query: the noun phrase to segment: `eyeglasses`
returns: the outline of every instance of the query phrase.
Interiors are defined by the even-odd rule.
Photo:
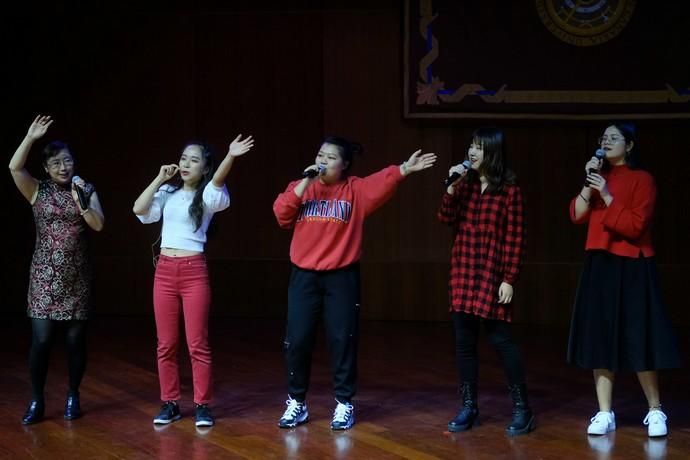
[[[598,143],[601,144],[607,143],[610,144],[616,144],[621,142],[625,142],[625,137],[621,136],[614,135],[609,137],[607,136],[603,136],[599,138],[598,139]]]
[[[74,163],[73,159],[69,158],[64,158],[66,159],[52,161],[47,163],[47,167],[52,170],[58,170],[62,164],[66,167],[71,167]]]

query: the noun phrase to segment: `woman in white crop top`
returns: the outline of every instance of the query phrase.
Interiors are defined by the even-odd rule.
[[[214,213],[229,207],[230,198],[224,182],[236,158],[253,148],[253,140],[251,136],[242,140],[240,135],[229,146],[228,153],[215,171],[212,157],[207,147],[198,143],[188,144],[183,151],[178,164],[163,165],[156,177],[135,201],[133,210],[142,223],[153,223],[163,219],[161,247],[161,254],[156,267],[154,283],[154,310],[158,341],[157,356],[162,405],[160,413],[154,418],[154,424],[167,424],[181,418],[178,402],[181,396],[177,358],[179,343],[179,319],[181,310],[184,318],[186,339],[192,364],[196,426],[210,426],[214,424],[208,405],[212,397],[211,372],[211,354],[208,342],[208,319],[211,294],[206,263],[203,253],[207,229]],[[179,173],[176,183],[164,184]]]

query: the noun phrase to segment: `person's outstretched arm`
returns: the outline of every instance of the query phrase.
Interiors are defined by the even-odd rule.
[[[31,147],[36,140],[40,138],[46,133],[48,128],[53,122],[50,116],[46,116],[38,115],[31,125],[25,137],[16,150],[9,163],[9,168],[15,184],[23,196],[33,205],[38,188],[38,182],[25,168],[25,164]]]
[[[215,187],[218,188],[222,187],[229,173],[236,158],[248,152],[253,146],[254,141],[251,135],[240,141],[242,135],[240,133],[232,142],[229,147],[228,152],[223,160],[218,167],[213,177],[212,182]]]

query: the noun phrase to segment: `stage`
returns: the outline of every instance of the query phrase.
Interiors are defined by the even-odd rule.
[[[509,439],[503,432],[512,412],[501,367],[494,352],[483,339],[480,350],[480,426],[463,433],[448,433],[445,425],[459,407],[450,322],[363,322],[360,349],[360,380],[355,405],[356,425],[347,432],[331,432],[329,424],[335,403],[330,392],[330,376],[322,332],[318,340],[308,401],[311,421],[292,430],[281,430],[276,426],[286,400],[282,360],[283,321],[233,318],[212,318],[210,327],[214,364],[215,400],[212,406],[217,425],[203,430],[194,427],[190,366],[185,352],[182,356],[183,419],[165,427],[153,426],[152,419],[159,409],[155,353],[155,331],[152,317],[95,317],[88,332],[89,362],[81,393],[84,418],[69,422],[62,419],[67,380],[65,356],[61,341],[55,343],[46,392],[46,421],[32,426],[21,426],[20,419],[30,398],[27,363],[30,335],[28,319],[12,316],[2,327],[0,429],[0,458],[44,458],[199,459],[236,458],[491,459],[686,459],[690,450],[690,398],[686,397],[690,379],[686,369],[661,372],[662,401],[669,418],[669,437],[650,440],[642,423],[647,404],[633,374],[620,374],[613,394],[618,430],[605,437],[587,437],[585,428],[596,409],[591,373],[564,365],[567,331],[517,325],[514,329],[525,358],[531,403],[537,417],[537,429],[529,435]],[[680,344],[684,356],[688,348],[687,339]]]

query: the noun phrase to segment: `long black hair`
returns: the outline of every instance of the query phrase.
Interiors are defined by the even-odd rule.
[[[191,142],[186,144],[183,150],[193,146],[199,148],[202,157],[204,161],[204,166],[205,170],[196,188],[193,200],[189,207],[189,214],[195,225],[195,233],[201,227],[203,219],[204,208],[203,201],[203,192],[207,184],[212,180],[215,170],[215,164],[212,152],[208,145],[202,142]],[[168,187],[168,192],[172,193],[182,188],[183,184],[182,178],[178,176],[170,185],[172,188]]]
[[[493,127],[480,127],[472,133],[472,143],[481,146],[483,150],[483,160],[476,172],[470,170],[469,178],[476,178],[482,175],[486,177],[488,183],[487,187],[487,191],[491,192],[496,191],[501,191],[504,185],[511,185],[516,183],[517,179],[515,173],[508,168],[506,156],[506,146],[505,135],[501,129]]]
[[[343,170],[342,175],[347,176],[353,167],[354,155],[361,155],[363,152],[363,148],[361,144],[354,142],[352,142],[342,137],[329,135],[322,141],[321,145],[328,143],[334,145],[338,148],[342,160],[347,163],[348,166]]]

